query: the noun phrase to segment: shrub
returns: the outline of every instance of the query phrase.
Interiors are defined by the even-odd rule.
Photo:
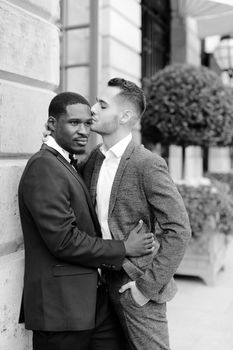
[[[227,173],[207,173],[206,176],[211,179],[219,181],[228,185],[230,189],[230,191],[233,197],[233,173],[229,172]]]
[[[205,233],[207,225],[212,228],[213,232],[220,232],[226,235],[232,234],[233,226],[233,200],[230,191],[229,186],[216,180],[211,180],[206,178],[200,183],[192,184],[184,181],[177,183],[178,189],[182,196],[189,216],[193,238],[198,238]]]
[[[145,82],[145,90],[147,98],[147,109],[142,119],[142,132],[143,140],[149,142],[167,144],[174,144],[184,146],[192,145],[203,146],[223,146],[231,144],[233,136],[233,97],[232,90],[224,85],[216,74],[205,66],[197,67],[187,64],[174,64],[164,68],[158,72],[150,79]]]

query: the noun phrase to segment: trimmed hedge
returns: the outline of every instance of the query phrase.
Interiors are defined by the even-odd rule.
[[[197,238],[205,234],[206,224],[208,223],[213,228],[213,232],[220,232],[226,235],[233,234],[233,198],[230,192],[229,186],[216,180],[204,179],[203,183],[199,183],[194,185],[183,182],[177,183],[177,187],[184,201],[184,203],[188,213],[192,230],[192,234],[193,238]]]
[[[187,64],[173,64],[162,69],[145,82],[145,91],[147,99],[147,109],[141,121],[143,139],[147,142],[167,144],[174,144],[184,146],[192,145],[205,146],[225,146],[231,144],[233,137],[233,95],[232,90],[224,85],[220,79],[214,72],[204,66],[198,67]]]
[[[211,179],[219,181],[228,185],[230,189],[230,191],[233,197],[233,173],[229,172],[227,173],[207,173],[206,176]]]

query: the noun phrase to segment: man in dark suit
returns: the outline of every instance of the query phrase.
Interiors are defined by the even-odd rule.
[[[128,233],[139,219],[143,219],[145,232],[154,232],[157,248],[149,255],[124,260],[122,271],[111,271],[106,273],[106,278],[109,284],[110,295],[130,343],[130,350],[170,350],[166,313],[166,303],[175,295],[176,289],[173,276],[182,258],[191,234],[188,216],[182,199],[168,172],[165,161],[157,155],[134,143],[132,139],[132,130],[144,112],[146,103],[143,91],[135,83],[119,78],[110,80],[92,108],[93,118],[92,130],[102,135],[104,143],[95,149],[83,166],[84,179],[90,192],[92,200],[95,205],[104,238],[122,239],[127,238]]]
[[[123,348],[120,332],[109,303],[105,286],[101,281],[97,268],[104,266],[112,270],[119,270],[126,255],[133,256],[150,253],[153,248],[153,240],[150,234],[140,234],[141,222],[131,231],[130,238],[124,241],[103,240],[98,221],[87,190],[81,178],[75,169],[75,161],[73,154],[84,154],[92,120],[90,107],[86,99],[76,93],[62,93],[53,98],[49,107],[48,129],[52,132],[39,152],[32,156],[28,162],[21,179],[19,187],[19,206],[25,246],[25,262],[24,293],[21,310],[21,321],[25,321],[25,328],[33,330],[33,350],[84,350],[107,349],[115,350]]]

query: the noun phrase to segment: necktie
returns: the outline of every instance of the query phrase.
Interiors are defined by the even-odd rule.
[[[76,170],[77,172],[78,170],[78,159],[73,157],[75,156],[73,154],[69,154],[70,163]]]

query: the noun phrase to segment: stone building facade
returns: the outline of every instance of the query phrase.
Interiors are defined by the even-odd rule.
[[[59,0],[40,1],[32,0],[16,1],[1,1],[0,1],[0,130],[0,187],[1,191],[0,200],[0,350],[12,349],[17,350],[25,350],[31,348],[31,336],[30,332],[25,331],[23,326],[17,324],[22,291],[24,256],[22,237],[19,218],[17,198],[17,188],[20,177],[29,155],[37,151],[41,143],[43,126],[46,120],[47,108],[56,88],[59,84],[59,32],[55,22],[60,18]]]

